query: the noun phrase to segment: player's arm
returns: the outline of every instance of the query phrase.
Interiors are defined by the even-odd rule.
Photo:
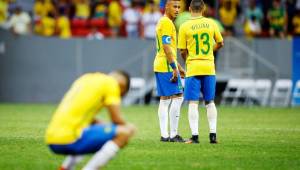
[[[187,44],[187,40],[185,30],[185,26],[183,25],[179,28],[178,43],[178,47],[180,51],[181,56],[184,61],[186,61],[186,60],[188,56]]]
[[[213,49],[214,51],[214,52],[219,50],[220,49],[224,46],[224,42],[222,41],[223,42],[219,42],[215,44]]]
[[[175,59],[170,43],[171,45],[171,37],[169,36],[164,35],[163,38],[163,49],[167,59],[169,65],[172,67],[173,71],[173,75],[171,79],[172,83],[173,82],[177,81],[178,77],[177,72],[177,68],[175,63]]]
[[[224,45],[223,37],[222,36],[216,23],[214,21],[214,30],[215,28],[214,38],[215,42],[216,42],[213,48],[214,52],[217,51],[223,47]]]
[[[121,125],[125,125],[126,123],[125,119],[121,116],[120,107],[119,105],[110,105],[108,106],[107,107],[108,111],[110,115],[111,119],[114,124]]]
[[[188,50],[186,49],[180,49],[180,53],[183,60],[186,61],[188,54]]]

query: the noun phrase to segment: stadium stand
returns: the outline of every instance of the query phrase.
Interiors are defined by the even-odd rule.
[[[13,12],[16,7],[22,7],[26,12],[30,13],[33,20],[34,28],[34,33],[43,36],[39,30],[40,22],[50,13],[52,19],[57,20],[60,13],[65,13],[68,17],[71,23],[72,34],[76,37],[85,37],[92,28],[97,27],[98,31],[105,35],[105,37],[114,37],[114,33],[118,36],[129,36],[125,29],[128,28],[128,16],[133,16],[124,13],[130,9],[136,13],[133,15],[140,16],[149,12],[153,3],[158,10],[160,3],[160,12],[164,11],[163,3],[158,0],[30,0],[26,1],[16,0],[1,0],[0,7],[4,17],[0,18],[0,25],[10,18]],[[299,35],[299,7],[296,1],[286,1],[274,0],[270,1],[254,0],[247,1],[233,0],[216,0],[214,1],[206,0],[208,7],[207,16],[214,17],[224,30],[223,36],[246,36],[251,38],[256,37],[279,37],[283,38],[288,36]],[[138,21],[134,21],[138,24],[138,35],[143,38],[143,26],[142,17],[137,17]],[[191,0],[182,0],[182,11],[186,10]],[[58,36],[57,31],[50,36]],[[78,28],[78,24],[83,27]],[[79,19],[84,21],[77,21]]]

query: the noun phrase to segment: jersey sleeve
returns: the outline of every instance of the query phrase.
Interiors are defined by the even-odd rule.
[[[216,22],[212,20],[211,22],[213,22],[214,28],[214,38],[216,43],[219,43],[223,41],[223,38],[220,31],[218,25],[215,23]]]
[[[162,44],[171,44],[172,29],[172,25],[173,23],[167,20],[163,20],[162,22],[161,29],[162,37],[160,37],[160,38],[162,42]]]
[[[113,81],[109,81],[108,85],[107,83],[107,86],[106,90],[107,88],[106,94],[104,100],[104,104],[105,106],[114,105],[119,105],[121,101],[120,92],[120,90],[117,83]]]
[[[186,40],[185,27],[183,26],[181,26],[179,30],[178,41],[178,48],[181,49],[187,49]]]

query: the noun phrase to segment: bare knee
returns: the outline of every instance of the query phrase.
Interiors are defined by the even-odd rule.
[[[133,136],[136,130],[135,126],[131,124],[125,124],[127,125],[122,125],[118,126],[117,131],[117,136],[124,136],[129,138]]]

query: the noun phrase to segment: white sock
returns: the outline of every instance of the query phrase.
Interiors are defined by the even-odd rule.
[[[196,103],[189,103],[188,110],[189,123],[192,133],[192,135],[197,135],[199,134],[198,129],[199,115],[198,108],[198,104]]]
[[[159,123],[160,124],[161,136],[165,138],[169,137],[168,130],[168,113],[169,107],[171,100],[172,99],[168,99],[166,100],[160,100],[158,111]]]
[[[173,98],[172,101],[170,108],[170,112],[169,116],[170,118],[170,138],[172,138],[176,136],[177,134],[178,136],[178,127],[180,115],[180,111],[183,100],[183,97],[179,97],[177,98]]]
[[[62,165],[62,167],[69,170],[73,170],[76,164],[80,162],[83,158],[83,156],[76,156],[70,155],[66,157]]]
[[[210,130],[210,133],[216,133],[217,125],[217,111],[216,107],[214,103],[209,103],[211,104],[206,105],[207,112],[207,116]]]
[[[110,160],[116,155],[119,150],[119,146],[114,142],[113,141],[109,141],[105,143],[99,151],[95,153],[95,154],[91,159],[85,166],[83,169],[84,170],[97,170],[101,167],[102,167],[107,164],[109,160]]]

